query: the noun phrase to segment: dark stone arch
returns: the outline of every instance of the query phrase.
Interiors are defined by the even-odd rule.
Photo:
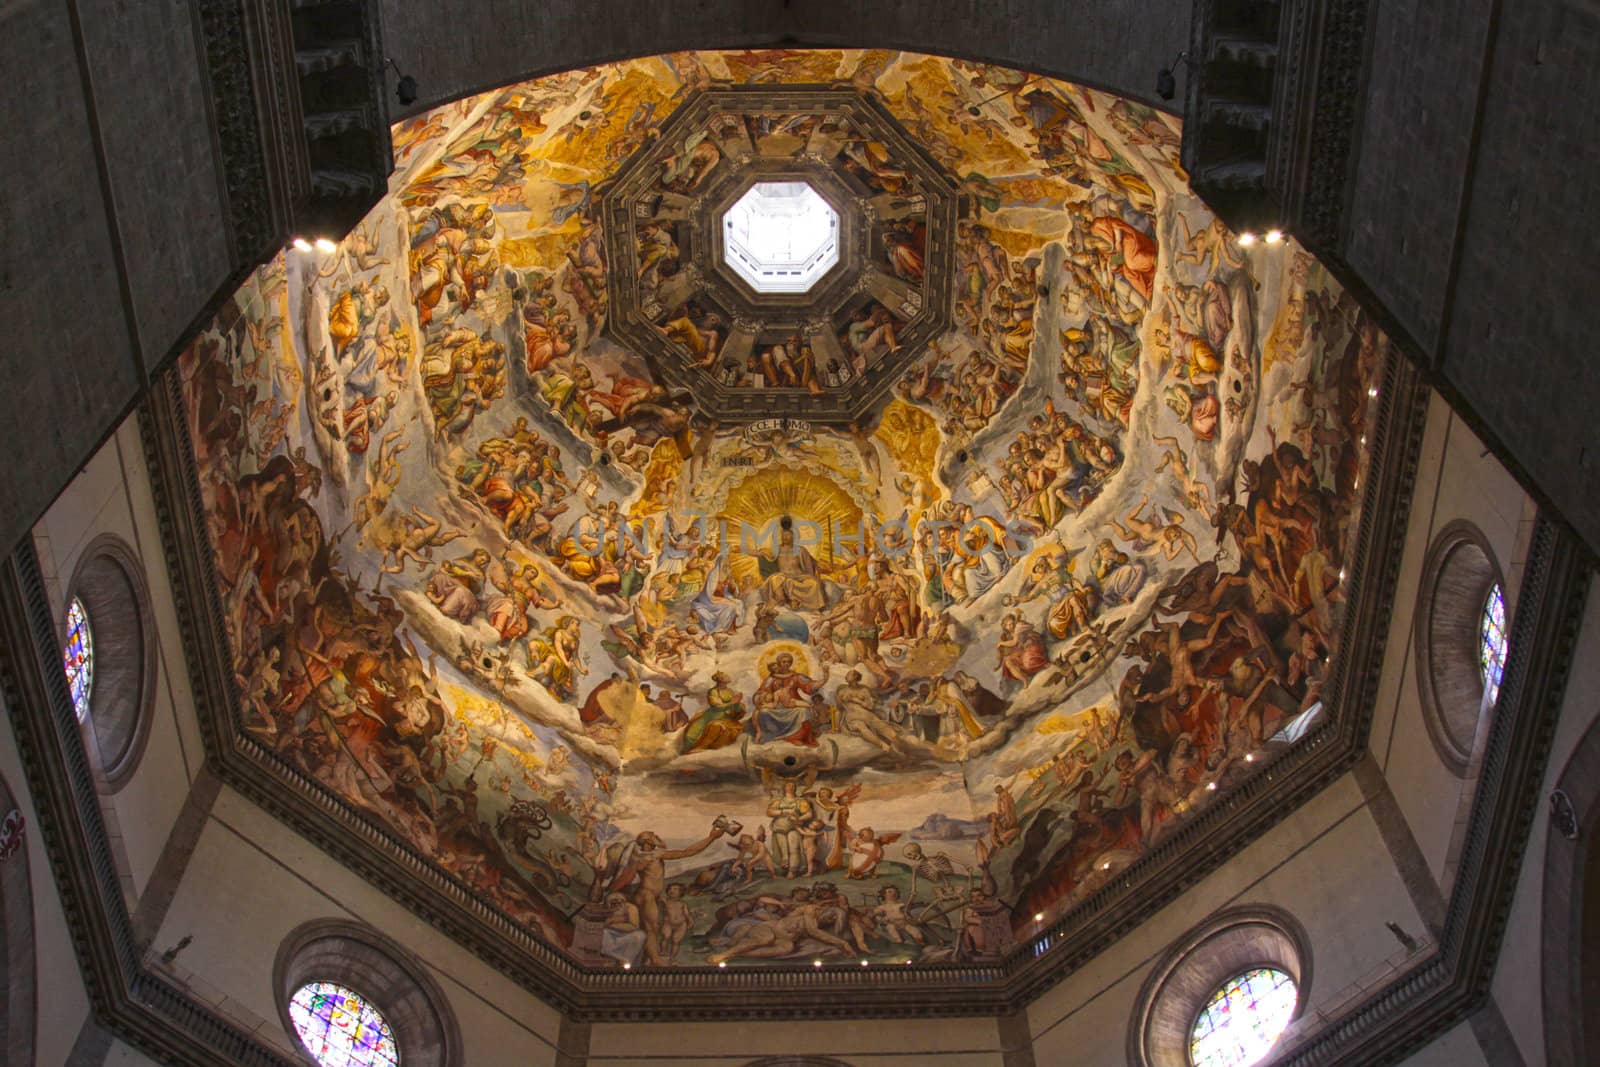
[[[95,757],[109,787],[115,790],[126,784],[136,769],[149,736],[157,673],[157,638],[142,561],[132,547],[114,534],[103,534],[86,545],[68,585],[66,603],[80,599],[88,616],[93,644],[93,679],[86,727],[93,740],[91,755]]]
[[[273,986],[281,1021],[294,1045],[301,1047],[288,1007],[295,993],[308,982],[327,981],[342,985],[366,998],[387,1020],[405,1067],[463,1067],[462,1040],[458,1024],[444,994],[423,963],[396,942],[370,927],[347,919],[310,920],[289,933],[278,950],[273,969]]]
[[[1312,957],[1309,939],[1302,925],[1287,911],[1268,905],[1245,905],[1213,914],[1174,942],[1151,969],[1136,1000],[1127,1042],[1127,1061],[1130,1067],[1189,1067],[1189,1044],[1193,1023],[1210,997],[1229,979],[1259,966],[1285,971],[1296,985],[1297,999],[1294,1018],[1299,1018],[1308,1004],[1312,977]]]
[[[1191,4],[1157,0],[1128,0],[1110,5],[1089,0],[1027,0],[991,5],[950,4],[944,0],[909,0],[867,9],[844,0],[818,0],[794,5],[745,0],[716,0],[696,5],[640,5],[622,0],[555,0],[539,5],[504,5],[485,0],[466,0],[445,10],[432,5],[382,0],[383,50],[418,82],[419,100],[394,114],[413,114],[459,98],[575,68],[675,51],[806,48],[903,50],[971,60],[1057,77],[1171,110],[1155,93],[1157,72],[1190,44]]]
[[[1560,774],[1549,800],[1549,824],[1545,851],[1542,902],[1542,996],[1547,1063],[1552,1067],[1580,1067],[1600,1061],[1600,721],[1598,717],[1588,728]]]
[[[21,824],[20,810],[4,779],[0,777],[0,821],[11,819],[15,812],[15,832],[23,835],[12,854],[0,858],[0,999],[0,1061],[21,1067],[35,1063],[36,990],[37,984],[30,874],[26,838],[27,828]]]
[[[1478,663],[1478,644],[1483,608],[1493,587],[1505,588],[1503,572],[1484,533],[1471,522],[1459,519],[1444,526],[1435,537],[1424,559],[1414,620],[1417,685],[1428,735],[1442,763],[1459,777],[1467,776],[1486,720],[1485,691]]]

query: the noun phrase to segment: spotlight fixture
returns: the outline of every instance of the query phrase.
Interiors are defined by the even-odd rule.
[[[1216,791],[1216,782],[1209,782],[1206,787],[1207,791]]]
[[[399,103],[403,106],[414,104],[418,96],[418,86],[415,78],[402,72],[392,58],[386,58],[386,64],[393,69],[397,75],[396,94]]]
[[[1371,387],[1373,388],[1369,388],[1368,393],[1369,397],[1376,398],[1379,394],[1379,390],[1375,387]]]
[[[867,959],[863,959],[858,962],[860,962],[860,966],[865,968],[869,966],[869,962]]]
[[[325,237],[315,239],[314,246],[317,251],[323,254],[330,254],[336,251],[338,247],[336,243]]]
[[[719,961],[717,965],[720,969],[726,969],[727,965],[726,961]]]
[[[819,959],[813,959],[813,966],[816,968],[821,968],[823,965],[823,961]]]
[[[1253,754],[1246,754],[1244,758],[1246,762],[1253,762]]]
[[[303,237],[296,236],[292,241],[292,246],[295,250],[303,253],[312,251],[313,247],[311,243]]]
[[[622,964],[622,969],[627,970],[631,970],[632,964],[629,962],[624,961]]]
[[[1176,96],[1176,84],[1174,68],[1180,63],[1188,64],[1187,50],[1179,54],[1169,66],[1161,68],[1157,73],[1156,88],[1157,95],[1164,101],[1170,101]]]
[[[1247,247],[1255,244],[1257,237],[1255,233],[1250,231],[1245,231],[1237,234],[1236,241],[1238,245]]]
[[[1034,916],[1034,922],[1041,922],[1044,918],[1044,913],[1036,913]]]
[[[980,116],[984,107],[988,104],[1003,97],[1021,93],[1034,78],[1029,77],[1022,84],[1012,89],[1007,89],[970,105],[966,109],[970,115],[976,117]]]
[[[1283,230],[1273,229],[1266,232],[1264,240],[1269,244],[1277,244],[1282,242],[1284,238]]]

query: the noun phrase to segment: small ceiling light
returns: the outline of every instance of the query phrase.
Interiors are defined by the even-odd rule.
[[[717,965],[719,968],[724,969],[727,967],[726,961],[719,961]]]
[[[1339,579],[1341,583],[1345,581],[1347,572],[1343,569],[1339,573]]]
[[[870,962],[866,959],[859,960],[861,967],[868,967]]]
[[[1379,394],[1379,390],[1375,387],[1371,387],[1373,388],[1369,388],[1368,393],[1369,397],[1376,398]]]
[[[313,245],[303,237],[295,237],[292,242],[292,245],[295,250],[303,253],[312,251]]]
[[[1102,863],[1101,868],[1102,871],[1107,871],[1110,869],[1111,865],[1109,861],[1107,861]]]
[[[403,106],[409,106],[416,101],[418,94],[418,88],[416,80],[413,76],[405,74],[398,66],[392,58],[386,58],[386,64],[394,70],[397,76],[397,81],[395,90],[398,101]]]
[[[318,238],[315,242],[315,247],[317,251],[323,254],[331,254],[337,250],[337,244],[328,238]]]
[[[1044,913],[1036,913],[1034,916],[1034,922],[1042,922],[1044,918]]]
[[[623,962],[622,967],[625,970],[631,970],[632,964],[629,962]]]
[[[1282,231],[1277,229],[1272,229],[1267,232],[1264,239],[1269,244],[1277,244],[1282,242],[1284,235]]]
[[[1216,791],[1216,782],[1211,782],[1207,784],[1206,789],[1209,791]]]
[[[1253,762],[1253,754],[1247,754],[1244,758],[1246,762]]]
[[[1171,101],[1176,94],[1175,68],[1181,63],[1188,65],[1188,59],[1187,50],[1179,54],[1169,66],[1161,68],[1158,72],[1156,86],[1157,95],[1164,101]]]
[[[821,968],[823,965],[823,961],[819,959],[812,960],[814,968]]]
[[[1367,437],[1363,435],[1360,439],[1360,444],[1365,445],[1367,441]]]
[[[1238,244],[1242,246],[1248,246],[1253,245],[1257,239],[1255,232],[1246,231],[1239,234],[1236,239]]]

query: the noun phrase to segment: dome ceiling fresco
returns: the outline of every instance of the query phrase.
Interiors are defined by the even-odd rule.
[[[333,254],[287,253],[259,270],[181,360],[184,391],[246,735],[265,753],[325,788],[511,919],[588,968],[992,961],[1082,901],[1332,713],[1318,698],[1336,660],[1372,410],[1387,343],[1313,259],[1290,241],[1242,249],[1186,187],[1172,118],[1094,90],[992,67],[890,52],[679,53],[577,71],[462,100],[396,126],[392,192]],[[722,263],[726,210],[760,182],[807,183],[838,216],[839,261],[802,293],[760,293]]]

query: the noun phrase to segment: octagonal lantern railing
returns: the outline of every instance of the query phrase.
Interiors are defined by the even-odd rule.
[[[840,260],[839,217],[832,207],[807,183],[800,181],[772,181],[755,183],[723,216],[722,237],[726,262],[757,291],[763,293],[805,293]]]

